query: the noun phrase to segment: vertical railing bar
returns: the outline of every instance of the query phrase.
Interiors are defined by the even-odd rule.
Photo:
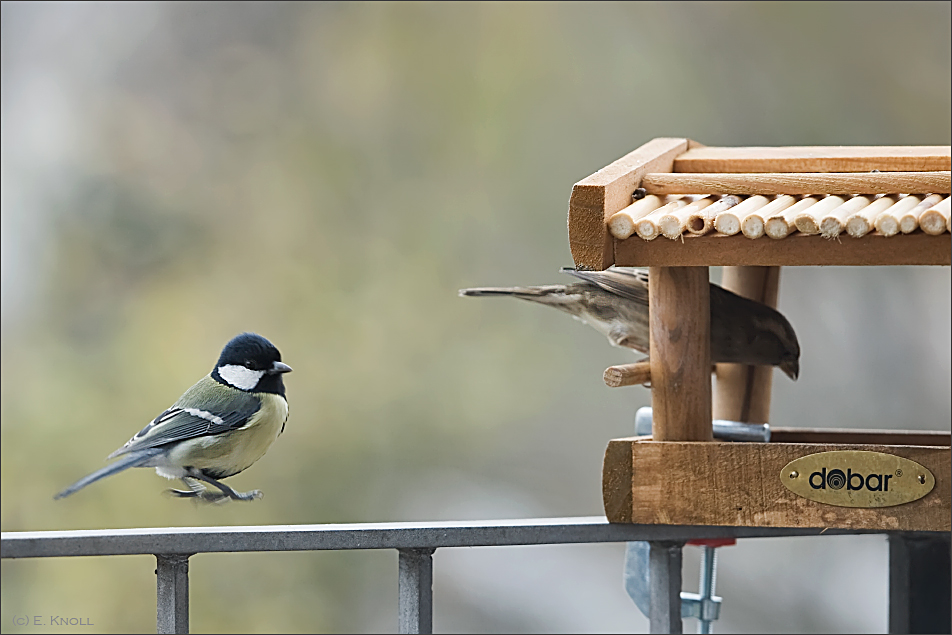
[[[889,600],[888,617],[888,633],[895,634],[912,633],[910,625],[910,594],[911,586],[909,576],[910,570],[909,545],[906,537],[901,534],[888,535],[888,596]]]
[[[649,633],[682,633],[681,603],[680,593],[681,589],[682,550],[683,544],[678,542],[653,542],[649,543]]]
[[[164,634],[187,634],[189,630],[189,591],[188,562],[190,555],[186,554],[174,554],[170,555],[156,554],[157,598],[157,633]]]
[[[432,558],[435,548],[408,548],[398,550],[399,582],[399,591],[398,632],[409,634],[424,634],[432,633],[432,579],[433,571]]]
[[[909,532],[897,532],[888,535],[889,553],[889,593],[888,633],[948,633],[952,628],[950,614],[950,590],[952,586],[949,563],[950,555],[950,534],[916,534]]]

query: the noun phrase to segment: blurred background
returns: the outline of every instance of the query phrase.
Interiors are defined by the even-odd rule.
[[[950,144],[950,3],[671,3],[604,4],[2,3],[2,15],[2,530],[7,531],[97,528],[551,517],[601,514],[600,467],[607,440],[632,434],[634,411],[651,400],[645,388],[606,389],[603,369],[633,358],[564,314],[516,301],[459,298],[459,287],[565,282],[557,269],[572,264],[565,229],[571,185],[656,136],[682,136],[710,145]],[[800,333],[801,380],[775,377],[773,423],[779,425],[950,429],[950,271],[946,268],[785,268],[779,305]],[[247,329],[271,338],[295,370],[287,379],[291,416],[285,433],[258,464],[230,481],[238,490],[261,488],[267,496],[257,503],[199,507],[161,495],[169,484],[149,470],[133,470],[55,503],[52,494],[91,470],[207,371],[228,338]],[[435,556],[435,629],[448,632],[645,632],[648,624],[622,590],[623,545],[441,550]],[[197,555],[191,565],[193,631],[396,631],[396,552]],[[718,632],[885,632],[887,544],[882,536],[746,541],[721,551],[717,593],[726,597]],[[81,632],[137,632],[155,629],[154,558],[115,557],[2,562],[2,631],[35,632],[12,622],[16,614],[84,616],[95,625]],[[685,550],[685,590],[696,590],[698,552]]]

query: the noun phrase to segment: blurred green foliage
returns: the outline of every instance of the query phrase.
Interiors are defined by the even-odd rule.
[[[632,408],[648,402],[647,391],[607,393],[599,378],[604,367],[627,357],[563,316],[512,303],[458,299],[459,287],[553,282],[569,258],[564,217],[571,184],[655,136],[687,136],[709,145],[948,144],[950,139],[949,3],[558,3],[453,4],[349,3],[3,4],[3,131],[2,530],[346,522],[504,515],[514,509],[503,502],[471,502],[453,484],[470,481],[532,503],[515,509],[550,515],[601,514],[599,471],[605,441],[629,433]],[[263,333],[296,370],[287,380],[291,414],[286,432],[259,463],[233,480],[238,489],[261,488],[267,496],[254,504],[199,507],[160,495],[166,483],[147,470],[132,471],[54,503],[52,493],[85,474],[208,370],[226,340],[244,329]],[[191,566],[194,631],[335,631],[395,626],[394,554],[199,555]],[[13,633],[13,613],[89,615],[97,632],[134,632],[154,627],[153,563],[139,557],[3,563],[2,630]],[[948,271],[902,271],[896,284],[920,284],[923,312],[938,316],[938,366],[922,371],[948,386]],[[841,308],[827,304],[794,319],[811,369],[810,320],[834,320]],[[918,402],[927,418],[949,425],[948,391]],[[559,625],[490,618],[492,607],[481,610],[502,629],[551,630]],[[803,401],[804,386],[778,382],[780,406]],[[857,273],[875,300],[875,271]]]

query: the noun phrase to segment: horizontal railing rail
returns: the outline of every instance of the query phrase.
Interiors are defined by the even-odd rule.
[[[399,555],[399,628],[401,633],[419,633],[432,631],[432,555],[437,548],[592,543],[642,541],[670,544],[699,539],[805,536],[886,532],[869,530],[826,530],[818,528],[780,528],[614,524],[601,517],[562,518],[488,521],[245,526],[16,532],[3,532],[0,541],[0,555],[3,559],[120,555],[155,555],[157,560],[157,630],[161,633],[188,633],[188,557],[200,553],[396,549]],[[680,570],[669,572],[680,581]]]
[[[84,556],[286,551],[433,548],[645,541],[684,541],[696,539],[807,536],[822,534],[860,533],[854,530],[826,530],[818,528],[780,528],[701,526],[644,525],[609,523],[603,516],[588,517],[423,523],[417,522],[336,524],[149,528],[21,532],[3,532],[0,542],[0,558],[22,558]]]

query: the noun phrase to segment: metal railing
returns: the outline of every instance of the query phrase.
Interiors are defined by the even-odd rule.
[[[807,528],[708,527],[690,526],[611,524],[603,517],[564,518],[467,522],[289,525],[22,532],[3,532],[0,541],[0,555],[3,559],[53,557],[129,555],[156,555],[158,633],[188,633],[189,624],[189,558],[197,553],[397,549],[399,593],[398,624],[400,633],[432,633],[432,604],[433,554],[437,548],[648,541],[659,556],[651,558],[651,632],[680,632],[680,546],[688,540],[699,539],[804,536],[845,533],[883,533]],[[675,546],[679,557],[669,556]]]

